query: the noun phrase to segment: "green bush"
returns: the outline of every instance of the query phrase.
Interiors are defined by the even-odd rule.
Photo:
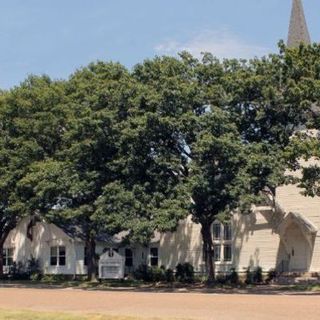
[[[2,279],[7,280],[40,280],[42,275],[41,272],[38,261],[33,258],[29,260],[28,259],[27,263],[18,262],[18,263],[14,262],[12,266],[11,265],[8,271],[8,274],[4,275],[3,275]]]
[[[193,266],[189,263],[185,263],[183,264],[178,264],[176,267],[176,277],[177,281],[181,282],[190,283],[194,282],[194,270]]]
[[[252,272],[250,267],[248,267],[246,271],[246,276],[245,283],[248,285],[253,284],[254,280],[253,279],[253,272]]]
[[[146,282],[151,282],[153,281],[153,277],[152,268],[144,264],[142,264],[135,270],[133,274],[135,279],[138,280],[140,280]]]
[[[230,274],[227,275],[226,279],[228,283],[235,285],[239,284],[239,276],[236,270],[234,269],[236,268],[233,268],[229,271],[231,271]]]
[[[215,279],[215,283],[221,285],[222,285],[226,284],[227,280],[226,276],[223,274],[218,274]]]
[[[262,268],[258,266],[259,267],[254,268],[252,271],[250,267],[249,266],[246,272],[246,278],[245,283],[248,284],[261,284],[263,281],[263,272]]]
[[[143,264],[144,265],[141,265],[134,271],[133,276],[135,280],[138,280],[146,282],[163,282],[161,281],[173,282],[174,280],[174,272],[170,269],[166,270],[164,266],[158,267],[153,268]]]
[[[169,268],[169,270],[168,268],[165,272],[165,278],[167,282],[174,282],[175,279],[174,272],[173,270]]]
[[[152,275],[152,281],[155,282],[166,281],[165,270],[165,268],[163,267],[155,267],[157,268],[153,268],[151,269]]]
[[[253,274],[253,282],[256,284],[261,284],[263,281],[263,272],[262,268],[258,266],[258,267],[255,268]]]
[[[41,279],[42,277],[42,272],[39,263],[39,261],[33,258],[32,257],[29,261],[28,259],[27,268],[27,272],[29,275],[30,280],[35,281],[37,281]]]
[[[276,270],[274,269],[270,269],[268,272],[268,273],[267,277],[266,282],[269,283],[275,279],[277,278],[278,274]]]
[[[28,280],[30,279],[30,275],[27,271],[24,265],[20,262],[16,263],[15,261],[12,266],[11,265],[9,271],[8,275],[8,279],[13,280]]]

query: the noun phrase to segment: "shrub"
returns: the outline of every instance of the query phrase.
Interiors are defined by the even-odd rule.
[[[246,278],[245,283],[248,284],[261,284],[263,281],[263,272],[262,268],[259,266],[252,270],[251,269],[249,266],[246,272]]]
[[[254,280],[253,282],[253,274],[250,267],[248,267],[246,271],[246,276],[245,283],[249,285],[249,284],[253,284]]]
[[[161,268],[155,267],[157,268],[152,268],[151,271],[152,277],[152,281],[156,282],[165,281],[166,279],[165,272],[165,268],[163,267],[159,267]]]
[[[165,278],[167,282],[174,282],[175,279],[174,275],[174,271],[171,269],[167,269],[165,272]]]
[[[143,264],[144,265],[140,265],[134,272],[133,275],[134,279],[139,280],[146,282],[158,282],[162,281],[173,282],[175,278],[174,279],[174,274],[173,270],[169,269],[166,270],[164,266],[158,267],[153,268]]]
[[[39,261],[33,258],[32,257],[29,261],[28,259],[27,268],[27,272],[29,275],[30,280],[35,281],[39,280],[42,278],[42,274],[41,269],[39,263]]]
[[[227,282],[231,283],[229,284],[233,284],[235,285],[239,284],[239,276],[236,270],[235,269],[234,267],[233,269],[232,267],[231,272],[227,277]]]
[[[19,262],[18,263],[14,262],[12,266],[11,265],[8,271],[8,274],[3,276],[3,279],[18,280],[40,280],[42,275],[41,272],[38,261],[33,258],[32,258],[25,263]]]
[[[259,284],[263,282],[263,273],[262,268],[258,266],[258,267],[255,268],[253,274],[253,282],[257,284]]]
[[[215,282],[218,284],[222,285],[226,284],[227,280],[226,276],[223,274],[218,274],[215,279]]]
[[[153,281],[153,277],[152,268],[144,264],[142,264],[135,270],[133,275],[136,280],[141,280],[147,282],[151,282]]]
[[[176,268],[176,279],[181,282],[185,282],[190,283],[194,281],[194,270],[193,266],[189,263],[185,263],[183,264],[178,264]]]
[[[273,280],[277,278],[278,274],[276,270],[274,269],[270,269],[268,272],[267,278],[266,281],[268,283],[272,282]]]
[[[10,267],[8,275],[8,278],[14,280],[28,280],[30,279],[30,275],[27,271],[24,265],[20,262],[16,263],[15,261],[11,267]]]

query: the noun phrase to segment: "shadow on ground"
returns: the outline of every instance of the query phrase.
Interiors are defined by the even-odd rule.
[[[183,294],[194,293],[202,294],[241,295],[294,295],[313,296],[320,295],[320,285],[293,285],[289,286],[273,285],[264,285],[248,287],[207,287],[203,285],[172,286],[154,285],[128,286],[121,286],[121,282],[116,286],[110,286],[98,283],[79,282],[57,283],[38,283],[26,282],[6,281],[4,282],[0,282],[0,289],[7,288],[35,289],[56,290],[72,290],[95,291],[121,292],[162,293],[179,293]]]

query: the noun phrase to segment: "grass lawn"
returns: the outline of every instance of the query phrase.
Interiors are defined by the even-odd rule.
[[[136,318],[126,317],[105,316],[101,315],[92,315],[84,316],[71,314],[55,313],[31,312],[33,311],[18,311],[0,310],[0,320],[140,320]],[[150,319],[148,320],[155,320],[157,318]],[[157,319],[158,320],[162,319]]]

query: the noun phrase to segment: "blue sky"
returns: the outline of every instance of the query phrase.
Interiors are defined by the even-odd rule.
[[[211,51],[219,57],[250,57],[276,51],[276,42],[287,37],[291,4],[291,0],[0,0],[0,88],[9,88],[20,83],[29,74],[47,74],[54,78],[66,78],[78,68],[98,59],[118,61],[130,68],[135,64],[155,55],[173,54],[186,48],[197,56],[202,51]],[[313,41],[318,41],[320,37],[320,0],[304,0],[305,12]]]

